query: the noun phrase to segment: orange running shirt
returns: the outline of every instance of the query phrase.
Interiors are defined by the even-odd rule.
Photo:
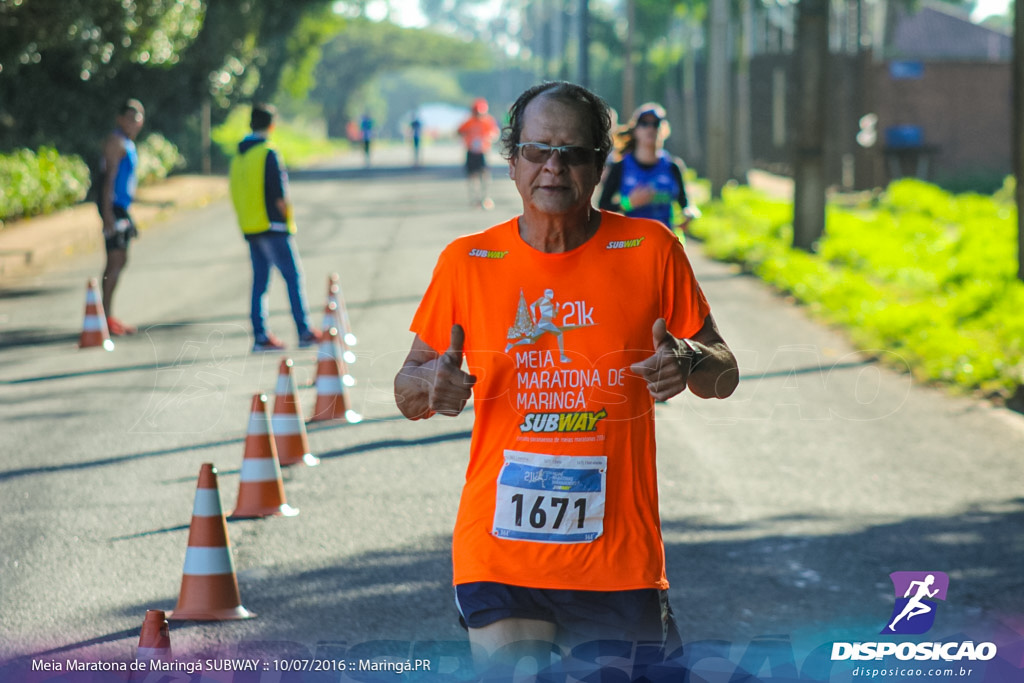
[[[453,323],[464,327],[466,366],[477,378],[473,400],[475,419],[468,466],[453,538],[454,584],[488,581],[538,588],[612,591],[648,588],[667,589],[658,503],[653,402],[644,381],[629,373],[629,365],[653,354],[652,325],[663,316],[674,337],[690,337],[700,329],[710,309],[679,240],[660,223],[603,212],[599,230],[584,245],[568,253],[546,254],[531,248],[518,236],[518,218],[453,241],[442,253],[410,329],[440,354],[447,350]]]
[[[469,118],[459,126],[458,133],[463,139],[468,152],[485,153],[489,151],[494,140],[500,135],[500,130],[494,118],[487,113],[481,116]]]

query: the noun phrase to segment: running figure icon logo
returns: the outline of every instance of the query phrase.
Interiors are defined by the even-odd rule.
[[[593,308],[588,306],[585,301],[574,301],[559,303],[552,288],[546,288],[540,297],[528,306],[523,291],[521,290],[515,321],[508,331],[508,343],[504,352],[509,353],[513,348],[525,345],[533,345],[545,334],[550,334],[556,338],[559,351],[559,359],[561,363],[571,363],[572,359],[566,355],[563,333],[567,331],[593,325]]]
[[[949,583],[949,575],[937,571],[919,572],[903,571],[890,574],[896,597],[896,602],[888,624],[880,634],[922,634],[930,630],[934,623],[937,604],[934,600],[945,600]]]

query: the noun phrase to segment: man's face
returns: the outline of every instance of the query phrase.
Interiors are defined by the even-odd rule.
[[[600,171],[595,162],[578,165],[568,165],[559,153],[552,153],[542,162],[529,161],[518,150],[510,162],[510,173],[524,202],[524,209],[547,214],[563,214],[588,210],[594,190],[600,179]],[[541,94],[528,104],[523,114],[523,124],[520,143],[536,142],[554,146],[576,146],[591,149],[595,146],[583,112],[576,106]]]
[[[119,116],[117,120],[119,126],[128,138],[134,140],[142,128],[144,121],[144,115],[133,110],[129,110]]]

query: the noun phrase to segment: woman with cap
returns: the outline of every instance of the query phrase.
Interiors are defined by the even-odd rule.
[[[664,142],[671,133],[664,108],[656,103],[646,103],[636,110],[618,141],[621,159],[612,165],[605,179],[599,202],[599,208],[620,212],[632,217],[654,218],[670,228],[678,226],[685,231],[690,219],[698,215],[697,210],[689,206],[683,179],[683,162],[664,151]],[[681,215],[675,213],[677,205]]]

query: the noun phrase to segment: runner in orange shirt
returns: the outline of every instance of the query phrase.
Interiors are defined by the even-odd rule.
[[[607,106],[588,90],[569,83],[548,83],[527,90],[513,106],[503,142],[512,177],[523,200],[523,215],[476,234],[458,238],[443,251],[411,327],[416,337],[394,385],[397,405],[409,420],[459,414],[472,395],[475,415],[469,462],[453,538],[453,568],[457,604],[482,674],[531,656],[543,669],[553,645],[564,655],[580,644],[598,640],[653,642],[670,648],[680,644],[668,602],[664,549],[660,533],[655,456],[654,404],[687,390],[702,398],[730,396],[738,382],[737,362],[719,332],[680,241],[661,223],[592,209],[590,202],[610,147]]]
[[[500,129],[494,118],[488,114],[488,103],[484,98],[478,98],[473,103],[470,117],[458,127],[458,133],[462,138],[467,150],[466,170],[470,202],[485,209],[492,209],[494,204],[488,193],[489,183],[489,172],[486,165],[486,153],[490,151],[492,144],[500,135]]]

